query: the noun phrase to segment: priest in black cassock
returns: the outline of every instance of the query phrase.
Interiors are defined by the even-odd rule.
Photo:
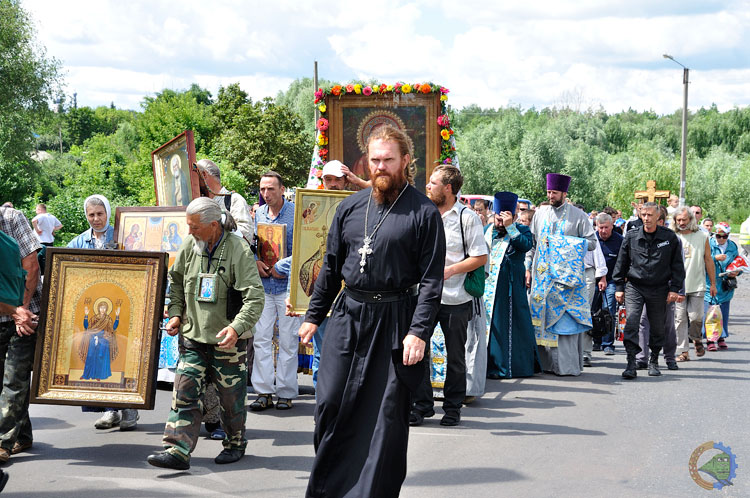
[[[424,357],[441,299],[446,245],[441,217],[433,202],[411,185],[410,163],[412,155],[408,139],[404,133],[389,125],[374,129],[368,140],[368,160],[373,186],[349,196],[338,207],[328,237],[324,261],[299,335],[307,343],[333,304],[333,311],[327,324],[318,377],[314,441],[316,454],[307,490],[308,497],[398,497],[406,472],[410,399],[425,374]],[[343,279],[346,287],[337,299]]]

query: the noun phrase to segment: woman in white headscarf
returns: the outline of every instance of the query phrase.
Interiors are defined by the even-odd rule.
[[[109,223],[111,212],[109,201],[102,195],[95,194],[88,197],[84,202],[84,212],[90,228],[73,239],[68,243],[68,247],[72,248],[87,249],[112,249],[116,248],[114,241],[114,228]]]
[[[104,196],[96,194],[86,198],[84,202],[84,213],[89,224],[90,228],[70,241],[67,247],[82,249],[116,249],[117,245],[114,239],[114,228],[109,223],[111,212],[109,201]],[[82,412],[105,412],[94,424],[97,429],[109,429],[118,425],[122,431],[135,430],[138,418],[138,411],[134,409],[124,409],[121,416],[118,409],[87,406],[82,406]],[[111,334],[114,335],[114,328]]]

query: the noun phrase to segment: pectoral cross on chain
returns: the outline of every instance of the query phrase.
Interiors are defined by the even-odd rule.
[[[365,269],[364,268],[366,264],[366,259],[367,255],[374,253],[371,247],[370,248],[371,238],[366,236],[363,241],[363,246],[357,251],[361,255],[360,266],[360,273],[364,273]]]

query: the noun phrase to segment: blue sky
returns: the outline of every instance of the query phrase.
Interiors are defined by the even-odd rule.
[[[115,105],[120,108],[139,109],[142,98],[166,88],[183,89],[195,82],[216,94],[219,86],[238,82],[255,100],[285,90],[293,79],[312,75],[313,61],[318,60],[320,77],[341,82],[374,78],[386,83],[432,81],[450,88],[450,103],[457,109],[473,103],[486,107],[519,105],[523,108],[568,105],[582,110],[602,107],[611,113],[630,108],[667,114],[682,107],[682,69],[661,55],[667,52],[692,69],[688,105],[693,110],[716,103],[721,110],[746,106],[750,97],[750,0],[629,0],[557,0],[533,1],[431,0],[324,3],[304,0],[244,1],[240,0],[128,1],[83,1],[21,0],[35,21],[39,39],[50,55],[63,61],[67,94],[77,93],[79,105]]]

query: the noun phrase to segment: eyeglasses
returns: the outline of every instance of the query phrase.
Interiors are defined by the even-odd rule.
[[[714,236],[718,239],[719,238],[724,239],[728,238],[728,235],[726,234],[723,235],[717,234]]]

